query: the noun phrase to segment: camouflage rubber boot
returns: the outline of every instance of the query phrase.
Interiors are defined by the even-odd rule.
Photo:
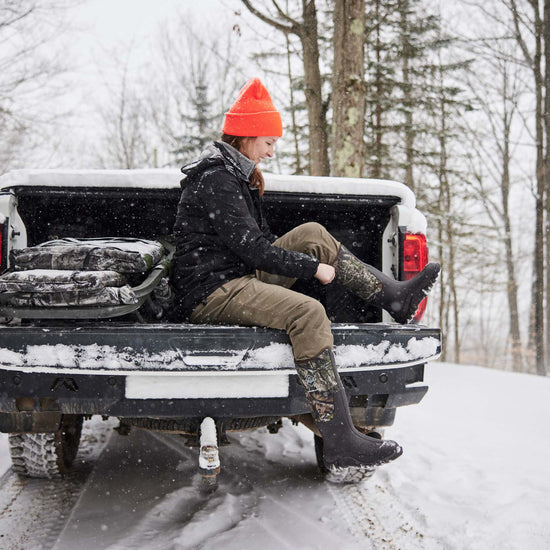
[[[440,265],[436,263],[429,263],[418,275],[407,281],[397,281],[371,266],[361,261],[342,245],[339,251],[336,267],[335,282],[341,284],[368,303],[384,309],[393,317],[396,322],[403,324],[408,323],[414,316],[422,299],[429,293],[439,274]]]
[[[310,406],[315,424],[322,436],[323,442],[324,461],[327,468],[362,467],[372,467],[388,462],[397,458],[402,454],[402,448],[393,441],[376,439],[361,433],[354,426],[350,415],[348,398],[337,371],[332,351],[327,349],[314,359],[296,363],[296,367],[300,380],[306,391],[306,397]]]

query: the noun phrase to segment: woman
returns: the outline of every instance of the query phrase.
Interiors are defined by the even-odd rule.
[[[334,281],[342,284],[368,302],[384,308],[400,323],[408,322],[438,276],[439,265],[430,263],[417,277],[406,282],[398,282],[362,262],[354,256],[318,223],[305,223],[277,239],[270,231],[261,210],[261,197],[264,187],[263,177],[257,166],[264,158],[273,156],[275,144],[282,134],[281,118],[264,86],[254,77],[245,86],[225,117],[222,139],[209,145],[197,161],[182,168],[185,175],[174,231],[176,239],[174,282],[178,317],[195,323],[228,324],[269,327],[286,331],[291,340],[298,376],[305,390],[315,424],[323,438],[326,467],[370,467],[391,461],[401,455],[402,448],[395,442],[379,440],[361,433],[352,425],[348,401],[337,371],[332,353],[333,339],[329,320],[323,307],[317,300],[289,289],[297,279],[317,279],[325,285]]]

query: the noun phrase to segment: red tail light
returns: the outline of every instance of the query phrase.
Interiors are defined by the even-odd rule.
[[[428,249],[425,235],[421,234],[403,233],[402,268],[402,280],[409,280],[420,272],[428,262]],[[413,319],[413,321],[419,322],[423,318],[427,303],[427,297],[421,302]]]

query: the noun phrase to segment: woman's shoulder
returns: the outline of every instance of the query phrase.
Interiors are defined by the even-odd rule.
[[[212,164],[214,165],[204,166],[203,169],[186,175],[181,181],[181,187],[186,194],[190,193],[201,200],[209,202],[216,198],[226,200],[235,195],[242,195],[245,184],[241,181],[222,164]],[[227,198],[223,199],[224,195]]]
[[[223,142],[214,141],[205,148],[198,159],[182,167],[182,172],[188,177],[195,177],[201,179],[212,174],[228,173],[238,180],[248,181],[255,166],[253,162],[227,143]]]

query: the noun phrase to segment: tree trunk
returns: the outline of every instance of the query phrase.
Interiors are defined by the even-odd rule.
[[[523,53],[526,62],[533,72],[535,92],[536,174],[536,204],[534,237],[533,276],[531,295],[531,311],[529,329],[529,346],[534,352],[536,373],[546,375],[544,341],[544,309],[543,305],[544,297],[544,226],[545,166],[545,158],[544,154],[545,140],[543,120],[544,84],[542,73],[542,62],[543,40],[544,36],[543,27],[538,0],[528,2],[533,10],[533,28],[528,30],[532,33],[535,43],[535,52],[532,57],[522,34],[521,27],[524,17],[520,14],[515,0],[510,0],[510,8],[515,29],[515,37]]]
[[[294,146],[294,154],[295,160],[294,173],[298,175],[303,173],[300,150],[299,149],[299,144],[298,129],[296,119],[296,105],[294,95],[294,85],[291,64],[291,57],[290,40],[287,34],[286,39],[286,45],[287,71],[289,83],[290,95],[289,93],[291,118],[292,124],[292,130]]]
[[[336,0],[333,13],[334,29],[334,53],[332,87],[332,171],[334,176],[361,177],[364,171],[365,159],[364,134],[364,122],[366,102],[366,89],[364,79],[365,49],[365,0]]]
[[[449,299],[445,301],[442,312],[445,326],[447,333],[449,328],[450,309],[452,306],[454,335],[454,362],[460,363],[460,355],[458,303],[455,273],[455,248],[452,218],[452,195],[448,175],[447,135],[448,135],[446,102],[443,92],[443,78],[441,74],[440,116],[439,125],[439,172],[438,176],[440,189],[439,214],[444,220],[442,231],[446,245],[446,256],[445,269],[447,277],[444,289],[441,281],[442,295],[448,291]]]
[[[448,329],[446,312],[447,308],[446,292],[447,284],[446,269],[445,252],[445,248],[443,244],[445,241],[445,234],[443,220],[441,216],[437,216],[437,233],[438,237],[437,241],[438,253],[438,257],[443,269],[441,270],[439,278],[440,297],[438,313],[439,317],[439,326],[441,330],[442,342],[442,346],[441,361],[447,361],[447,337]],[[443,203],[442,190],[440,186],[440,191],[438,197],[438,211],[441,212]]]
[[[459,314],[459,307],[458,296],[455,273],[455,249],[454,234],[452,231],[452,224],[450,218],[448,219],[449,249],[449,260],[448,264],[449,278],[449,287],[452,298],[453,317],[454,339],[454,363],[460,363],[461,358],[460,351],[460,337]]]
[[[413,167],[414,161],[414,139],[413,116],[413,104],[411,90],[409,63],[412,55],[409,39],[409,0],[399,0],[399,9],[401,21],[401,30],[402,80],[403,104],[405,123],[404,129],[405,137],[405,176],[404,183],[414,191]]]
[[[504,233],[505,257],[507,272],[507,294],[509,309],[510,335],[512,351],[513,370],[523,370],[523,365],[519,318],[517,297],[518,289],[515,273],[515,266],[512,243],[511,226],[509,212],[510,170],[510,159],[511,115],[507,108],[508,86],[508,75],[504,66],[503,73],[503,107],[502,164],[501,191]]]
[[[382,48],[381,41],[381,27],[380,20],[381,16],[380,9],[380,0],[375,0],[375,15],[376,19],[375,40],[376,69],[375,74],[375,87],[377,95],[375,106],[374,135],[374,150],[375,162],[373,168],[373,178],[382,178],[383,146],[382,111],[383,111],[381,103],[383,84],[382,86],[381,63],[382,62],[381,55]]]
[[[303,24],[298,35],[302,43],[304,71],[305,92],[310,130],[309,135],[310,167],[310,175],[329,176],[330,168],[328,152],[328,135],[326,117],[326,107],[323,102],[322,95],[322,82],[319,64],[319,56],[317,22],[315,0],[302,0],[303,10]]]
[[[536,50],[533,68],[536,93],[536,166],[537,182],[536,205],[535,236],[533,289],[532,294],[534,315],[532,329],[535,351],[535,361],[536,373],[546,375],[544,345],[544,310],[543,306],[544,294],[544,220],[544,194],[545,172],[544,159],[543,88],[544,84],[542,74],[542,23],[538,9],[538,3],[533,3],[535,14],[535,30]]]
[[[544,203],[546,224],[544,228],[546,241],[546,256],[547,262],[550,257],[550,0],[544,0],[543,27],[543,33],[545,64],[544,89],[545,96],[544,109],[544,127],[546,139],[544,155],[543,173]],[[546,268],[546,352],[543,356],[541,362],[537,361],[537,373],[543,375],[548,374],[548,370],[544,359],[550,357],[549,349],[550,347],[550,270],[546,262],[541,258]]]
[[[250,0],[240,0],[250,12],[261,20],[286,34],[291,33],[299,37],[302,47],[304,74],[304,90],[308,115],[309,127],[309,149],[310,165],[309,170],[311,175],[327,176],[330,172],[330,167],[328,151],[328,135],[326,117],[326,108],[322,96],[322,82],[319,61],[318,30],[315,0],[302,0],[302,23],[292,19],[289,14],[284,12],[274,3],[282,21],[270,17],[253,6]]]

